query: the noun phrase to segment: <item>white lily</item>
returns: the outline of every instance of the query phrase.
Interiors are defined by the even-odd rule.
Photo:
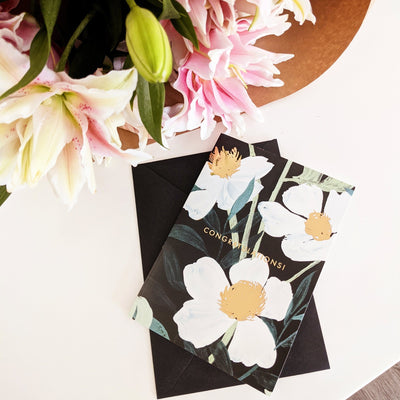
[[[316,18],[312,11],[312,7],[310,1],[311,0],[279,0],[275,3],[294,13],[294,17],[296,21],[300,22],[301,26],[305,20],[308,20],[315,24]]]
[[[151,157],[142,151],[133,149],[121,150],[121,144],[116,127],[124,125],[125,121],[122,114],[129,102],[137,81],[136,69],[113,71],[105,75],[97,74],[81,79],[73,79],[64,73],[55,73],[46,67],[39,77],[29,85],[0,102],[0,153],[4,155],[0,162],[0,183],[7,184],[7,190],[11,192],[24,185],[34,186],[48,171],[50,180],[56,192],[65,203],[72,205],[76,200],[78,194],[87,180],[90,191],[95,192],[95,183],[93,167],[93,158],[100,162],[107,157],[120,156],[134,165]],[[20,53],[19,58],[28,57]]]

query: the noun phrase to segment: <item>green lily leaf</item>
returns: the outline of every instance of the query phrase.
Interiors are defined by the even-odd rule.
[[[163,7],[161,15],[157,18],[160,20],[169,19],[177,19],[181,18],[181,16],[178,10],[173,5],[171,0],[163,0]]]
[[[58,16],[61,0],[40,0],[40,6],[44,22],[44,26],[38,31],[31,44],[30,53],[30,68],[21,79],[18,83],[9,89],[0,96],[0,100],[10,95],[28,84],[38,76],[46,64],[51,50],[51,38],[56,20]]]
[[[10,195],[10,193],[6,191],[6,186],[0,186],[0,206],[5,202]]]
[[[148,82],[138,73],[138,80],[136,92],[137,92],[139,113],[142,121],[147,130],[153,139],[158,143],[162,145],[161,125],[165,99],[165,89],[163,83],[152,83]]]
[[[180,15],[180,19],[172,19],[171,22],[178,33],[179,33],[184,37],[188,39],[192,42],[196,49],[199,49],[199,45],[195,30],[192,22],[187,12],[183,6],[176,0],[171,0],[174,7],[178,11]]]

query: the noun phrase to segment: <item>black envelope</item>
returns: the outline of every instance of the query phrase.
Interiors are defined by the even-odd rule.
[[[133,174],[137,214],[144,278],[148,275],[184,203],[209,155],[208,152],[188,156],[143,164],[133,169]],[[157,397],[163,398],[242,384],[232,377],[151,331],[151,338]],[[284,367],[281,377],[295,375],[329,369],[329,364],[315,303],[312,298]],[[278,142],[275,140],[254,145],[269,151],[279,154]]]

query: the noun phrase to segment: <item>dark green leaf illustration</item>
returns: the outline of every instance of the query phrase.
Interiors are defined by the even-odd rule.
[[[239,258],[241,253],[242,248],[233,248],[224,256],[220,262],[221,267],[224,269],[230,268],[230,267],[238,262],[239,262]],[[251,251],[257,241],[263,234],[263,232],[261,232],[249,238],[249,242],[248,246]]]
[[[221,231],[220,222],[217,214],[215,210],[214,209],[210,209],[212,210],[204,217],[204,221],[209,227],[213,229],[217,232],[219,232]]]
[[[224,234],[239,233],[243,232],[245,229],[248,218],[247,216],[243,218],[234,226],[234,227],[227,232],[224,232]],[[260,222],[262,218],[259,212],[258,211],[254,214],[252,226],[259,225]]]
[[[264,369],[258,369],[254,371],[253,376],[256,380],[259,385],[263,387],[267,390],[271,392],[274,388],[278,379],[278,376],[274,374],[270,373],[266,373]]]
[[[165,274],[168,282],[173,288],[180,290],[186,290],[185,286],[183,282],[183,267],[179,262],[172,247],[167,244],[165,244],[163,248],[162,253]]]
[[[304,300],[309,292],[310,287],[315,271],[305,277],[300,284],[297,289],[290,304],[286,315],[284,321],[285,325],[292,319],[303,305]]]
[[[172,229],[169,235],[169,237],[173,238],[180,241],[184,242],[196,248],[201,251],[205,254],[208,254],[203,240],[201,236],[192,228],[188,226],[180,224],[176,224]]]
[[[231,375],[233,374],[232,364],[229,355],[227,348],[221,341],[214,346],[212,346],[212,353],[214,361],[213,364],[214,365],[222,370],[227,373]]]
[[[255,179],[253,178],[250,182],[247,187],[244,191],[238,198],[233,205],[229,214],[228,219],[229,220],[241,210],[251,198],[254,188]]]

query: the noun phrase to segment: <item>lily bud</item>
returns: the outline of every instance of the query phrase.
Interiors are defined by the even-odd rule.
[[[133,4],[126,20],[126,42],[130,56],[137,70],[143,78],[152,83],[167,81],[172,71],[172,54],[167,34],[160,23],[151,11]]]

